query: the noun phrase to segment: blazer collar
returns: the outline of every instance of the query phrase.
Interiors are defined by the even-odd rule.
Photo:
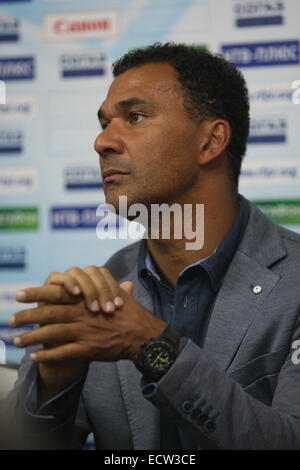
[[[274,223],[263,214],[253,203],[249,201],[250,207],[250,212],[248,224],[246,228],[244,236],[238,248],[238,251],[243,253],[254,261],[265,267],[269,267],[274,263],[278,261],[287,255],[286,249],[283,243],[279,232],[280,227]]]

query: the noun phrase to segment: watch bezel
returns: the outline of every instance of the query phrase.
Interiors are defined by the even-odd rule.
[[[140,349],[137,367],[143,374],[147,378],[153,380],[157,380],[165,374],[169,369],[174,362],[176,358],[176,352],[173,347],[170,343],[163,339],[156,338],[152,338],[144,343]],[[150,354],[153,354],[153,348],[156,346],[162,348],[163,352],[168,354],[168,359],[164,364],[160,363],[156,365],[152,362],[150,362]]]

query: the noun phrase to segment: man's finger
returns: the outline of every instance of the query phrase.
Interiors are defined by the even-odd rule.
[[[111,278],[106,275],[107,270],[93,266],[89,266],[83,270],[95,286],[97,291],[97,296],[98,302],[102,310],[106,313],[113,313],[115,310],[114,298],[116,297],[119,290],[119,287],[114,279],[112,283]]]
[[[51,344],[64,343],[73,340],[75,333],[74,329],[74,325],[70,324],[67,325],[63,324],[58,325],[48,325],[36,328],[32,330],[14,338],[14,343],[17,347],[21,347],[21,348],[33,345],[42,344],[53,345]]]
[[[40,307],[32,309],[28,309],[21,311],[20,311],[12,315],[8,318],[8,322],[11,327],[14,328],[26,325],[31,325],[40,323],[40,321],[42,317],[41,312],[43,308],[44,307]]]
[[[74,322],[77,316],[81,311],[74,311],[74,306],[68,305],[55,305],[47,304],[31,309],[26,309],[18,312],[10,316],[8,320],[10,326],[14,328],[26,325],[38,324],[41,325],[46,324],[65,323]]]
[[[64,273],[65,276],[70,276],[75,280],[81,291],[83,297],[85,301],[87,307],[93,312],[97,312],[100,310],[99,291],[98,286],[95,281],[95,277],[99,272],[99,267],[91,266],[83,270],[77,267],[71,268]],[[104,292],[109,292],[108,286],[104,285],[102,287]],[[100,277],[102,280],[102,284],[105,284],[101,275]]]
[[[30,287],[17,291],[15,297],[17,301],[25,303],[38,302],[56,303],[63,304],[77,303],[80,299],[71,295],[66,291],[64,287],[57,285],[53,285],[49,284],[44,286],[34,287]]]
[[[134,284],[130,281],[126,281],[122,283],[121,282],[120,287],[126,292],[128,293],[126,294],[132,295],[133,290],[134,286]]]
[[[115,307],[118,308],[122,307],[124,303],[122,298],[120,295],[120,286],[108,270],[108,269],[103,267],[99,269],[99,273],[109,290],[110,294],[110,300],[107,295],[103,295],[103,288],[101,288],[101,281],[99,277],[99,285],[100,289],[101,305],[102,306],[106,304],[107,306],[107,301],[112,302],[114,307],[113,309],[109,310],[106,309],[106,312],[109,313],[113,312]],[[108,290],[107,293],[108,294]]]
[[[29,356],[35,362],[55,362],[64,361],[70,359],[82,359],[82,358],[86,359],[86,349],[83,345],[76,343],[69,343],[50,349],[43,349],[36,351]]]
[[[53,284],[62,286],[72,295],[78,295],[82,292],[76,280],[71,274],[62,273],[58,272],[51,272],[45,282],[45,285],[49,284]]]

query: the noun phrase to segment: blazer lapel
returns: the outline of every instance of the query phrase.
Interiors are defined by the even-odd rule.
[[[210,356],[222,369],[226,370],[229,366],[250,325],[253,321],[264,301],[276,284],[280,277],[267,269],[262,267],[242,253],[238,251],[228,271],[221,289],[217,298],[211,318],[204,347],[205,350]],[[254,292],[259,289],[263,289],[257,293]]]
[[[204,348],[211,358],[224,370],[228,369],[254,318],[258,315],[265,299],[280,279],[279,275],[267,268],[286,255],[286,251],[279,236],[277,226],[267,219],[255,206],[251,203],[250,219],[244,237],[229,267],[224,279],[223,284],[217,297],[209,325]]]

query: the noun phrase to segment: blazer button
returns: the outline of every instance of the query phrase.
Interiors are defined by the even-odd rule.
[[[200,408],[196,408],[192,411],[191,416],[192,417],[190,418],[195,419],[201,414],[201,410]]]
[[[208,418],[208,415],[204,414],[202,414],[202,415],[198,417],[197,422],[197,424],[201,425],[202,427],[207,420]]]
[[[186,400],[182,403],[182,410],[186,413],[190,413],[191,409],[192,409],[193,405],[192,401]]]
[[[208,420],[205,424],[205,428],[207,431],[208,432],[212,432],[216,429],[216,425],[214,421]]]

